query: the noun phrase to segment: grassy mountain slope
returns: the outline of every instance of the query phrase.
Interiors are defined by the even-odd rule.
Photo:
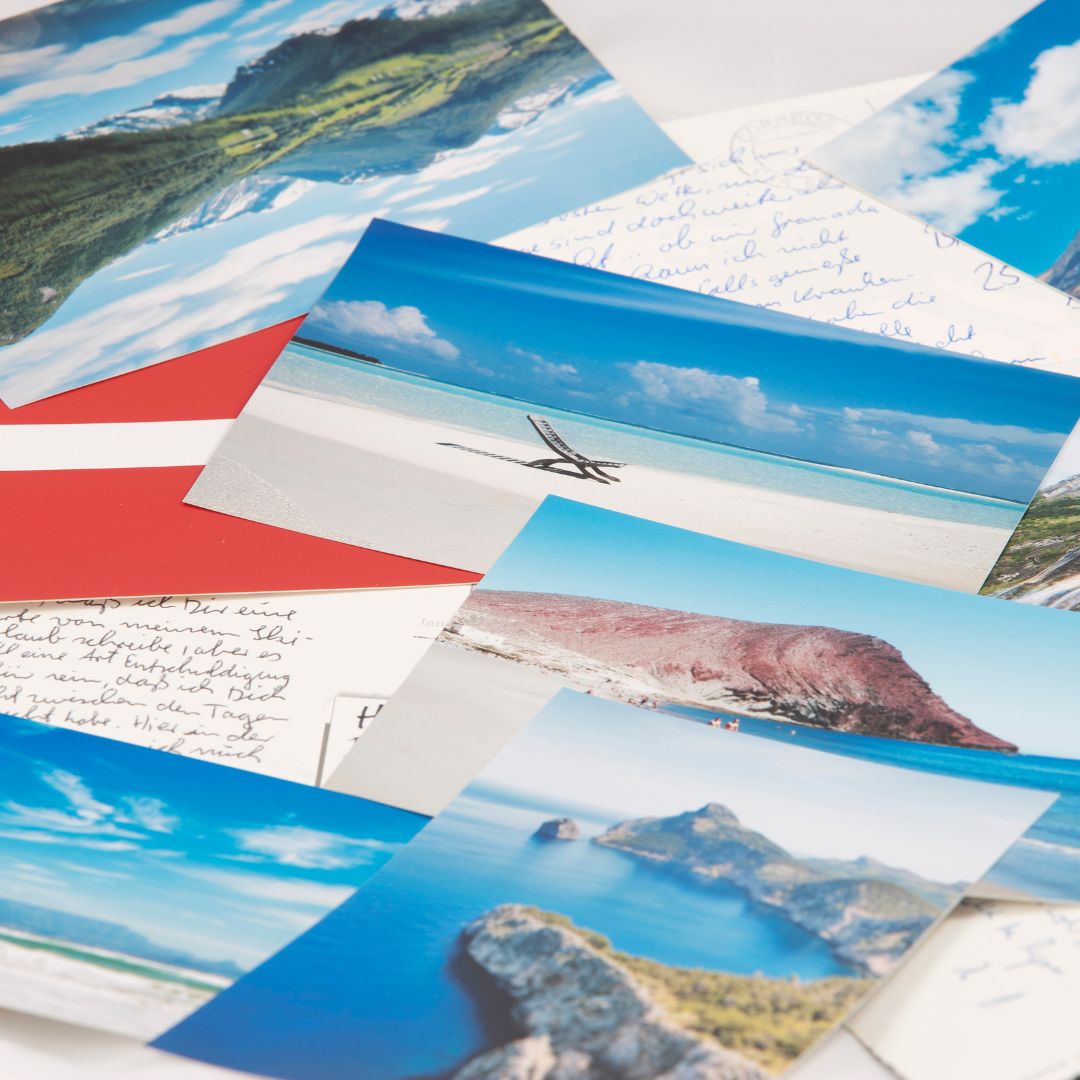
[[[416,20],[363,19],[348,23],[333,34],[306,34],[292,38],[237,72],[214,116],[182,127],[0,148],[0,169],[6,197],[0,207],[0,344],[19,340],[44,322],[83,280],[238,179],[266,171],[324,180],[354,180],[368,175],[404,173],[425,167],[441,151],[472,145],[488,128],[500,110],[514,99],[561,76],[595,70],[595,62],[557,19],[535,0],[486,0],[450,15]]]

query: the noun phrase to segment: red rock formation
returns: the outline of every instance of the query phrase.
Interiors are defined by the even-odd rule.
[[[874,636],[824,627],[762,623],[568,595],[512,592],[478,588],[450,626],[451,632],[477,631],[496,636],[490,651],[543,664],[549,656],[559,670],[568,670],[568,660],[576,656],[610,671],[613,678],[626,677],[655,688],[657,695],[678,702],[720,708],[862,734],[1012,752],[1017,747],[986,732],[948,706],[890,643]]]

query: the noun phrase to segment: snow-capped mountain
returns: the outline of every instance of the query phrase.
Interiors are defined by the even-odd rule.
[[[476,3],[478,0],[395,0],[379,11],[378,17],[389,19],[414,19],[438,16],[447,14],[469,4]]]
[[[59,136],[66,140],[87,138],[119,132],[135,132],[179,126],[200,120],[209,115],[216,106],[225,90],[227,84],[195,86],[174,90],[155,99],[146,105],[121,113],[112,115]]]
[[[160,242],[174,236],[219,224],[243,214],[270,212],[288,206],[316,186],[314,181],[281,176],[265,176],[255,175],[234,183],[184,217],[174,222],[154,235],[148,242]]]

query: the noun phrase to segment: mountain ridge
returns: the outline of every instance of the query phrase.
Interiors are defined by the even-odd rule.
[[[868,735],[1013,752],[1016,746],[985,731],[944,703],[892,644],[871,635],[825,627],[755,622],[588,597],[480,588],[474,591],[441,635],[444,641],[557,672],[579,687],[621,699],[651,697],[700,708],[722,710]]]

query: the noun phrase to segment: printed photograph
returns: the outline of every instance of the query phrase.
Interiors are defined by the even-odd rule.
[[[14,406],[203,348],[305,314],[346,259],[370,218],[378,215],[488,240],[645,181],[687,160],[540,0],[65,0],[0,23],[0,167],[6,196],[0,215],[0,398]]]
[[[1080,431],[1076,431],[1066,442],[982,588],[986,594],[1027,603],[1068,610],[1080,610]]]
[[[188,496],[195,505],[314,535],[475,572],[487,571],[546,495],[559,495],[744,542],[879,573],[977,591],[1080,413],[1080,382],[1067,376],[955,355],[401,225],[376,221],[257,391]]]
[[[1080,648],[1080,621],[1074,615],[871,576],[771,553],[558,499],[549,499],[448,624],[444,632],[329,781],[329,787],[426,813],[437,813],[562,686],[637,706],[657,715],[674,715],[718,733],[732,732],[947,775],[1060,792],[1062,797],[990,872],[987,890],[1019,897],[1080,901],[1080,727],[1076,722],[1080,683],[1074,658]]]
[[[4,757],[4,792],[0,813],[0,1007],[143,1039],[155,1037],[223,990],[341,904],[426,823],[422,816],[357,799],[12,717],[0,716],[0,742]]]
[[[167,1050],[273,1076],[370,1080],[587,1077],[757,1080],[777,1074],[844,1018],[871,988],[898,963],[1054,796],[932,776],[724,734],[565,689],[387,869],[311,932],[155,1044]]]
[[[1072,0],[1045,0],[1025,16],[899,100],[809,156],[812,163],[851,184],[914,215],[1071,296],[1080,296],[1080,218],[1074,202],[1080,163],[1080,10]],[[988,264],[984,288],[995,291],[1008,287],[1016,276]]]

